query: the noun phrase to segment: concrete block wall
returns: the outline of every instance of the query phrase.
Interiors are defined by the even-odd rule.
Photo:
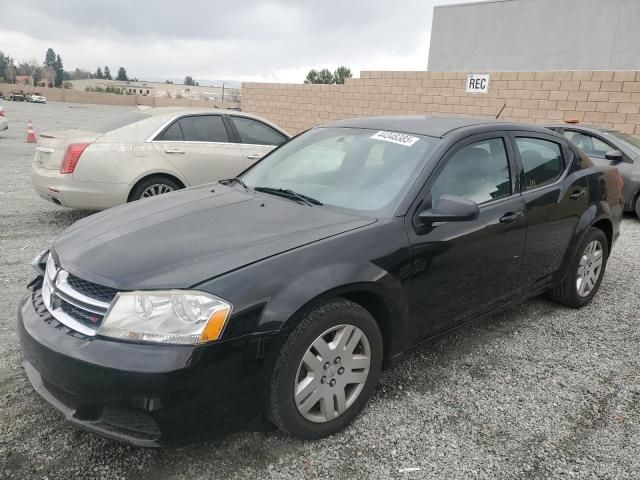
[[[24,86],[5,84],[0,84],[0,90],[7,92],[14,90],[22,90],[28,93],[33,91],[41,93],[50,101],[90,104],[117,105],[130,106],[134,107],[138,105],[143,105],[151,107],[177,106],[190,107],[229,108],[239,108],[241,104],[234,102],[227,102],[200,100],[194,100],[186,98],[179,98],[157,97],[138,95],[121,95],[109,93],[91,92],[79,90],[55,88],[45,88]]]
[[[640,71],[554,71],[532,72],[491,72],[490,86],[488,94],[469,94],[465,92],[466,72],[362,71],[359,78],[350,79],[343,85],[328,85],[253,83],[242,83],[242,110],[265,117],[292,133],[335,119],[380,115],[427,114],[484,116],[493,118],[504,107],[499,119],[529,123],[561,123],[568,120],[576,120],[580,123],[615,128],[625,132],[640,134]]]

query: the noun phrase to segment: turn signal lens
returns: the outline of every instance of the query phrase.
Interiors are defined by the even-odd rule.
[[[225,308],[213,312],[210,317],[200,337],[201,342],[204,343],[215,340],[218,340],[220,337],[229,313],[229,308]]]
[[[84,151],[90,144],[88,143],[74,143],[68,145],[65,154],[63,161],[60,167],[60,174],[72,174],[78,162],[80,157]]]

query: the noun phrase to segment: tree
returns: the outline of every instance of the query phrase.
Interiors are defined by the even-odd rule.
[[[14,62],[13,58],[7,55],[5,55],[1,50],[0,53],[0,77],[6,77],[6,71],[7,67],[14,64]]]
[[[198,82],[194,81],[194,79],[190,76],[186,76],[184,80],[184,85],[193,86],[198,86]]]
[[[124,67],[119,67],[116,80],[121,81],[128,81],[126,70]]]
[[[4,71],[4,75],[7,80],[11,83],[13,84],[15,82],[16,72],[16,68],[12,60],[12,62],[7,64]]]
[[[169,80],[166,80],[165,83],[168,84],[173,84],[173,81]]]
[[[51,68],[55,68],[56,59],[56,55],[52,48],[49,48],[46,52],[44,63],[45,66]]]
[[[327,68],[317,71],[314,69],[310,70],[305,80],[305,83],[309,84],[333,84],[335,81],[334,76]]]
[[[331,84],[335,82],[334,77],[332,73],[327,69],[325,68],[318,72],[318,83],[325,84]]]
[[[77,80],[88,79],[93,78],[93,74],[91,72],[77,68],[76,68],[74,72],[70,73],[70,80]]]
[[[111,77],[110,71],[108,66],[105,66],[104,71],[104,79],[108,80],[112,80],[112,75]]]
[[[98,67],[95,74],[95,78],[99,79],[103,79],[104,77],[102,70],[100,67]]]
[[[311,69],[308,73],[304,82],[304,83],[309,84],[314,84],[319,83],[318,80],[318,73],[315,69]]]
[[[18,65],[17,70],[17,75],[24,75],[30,77],[34,86],[43,78],[44,72],[44,68],[38,64],[38,62],[34,59],[27,62],[22,62]]]
[[[61,87],[64,79],[65,78],[63,65],[61,57],[57,54],[54,65],[54,87]]]
[[[335,70],[333,75],[335,84],[344,84],[346,78],[352,78],[352,74],[350,68],[344,66],[340,66]]]
[[[55,72],[54,68],[46,66],[42,68],[44,68],[43,78],[45,79],[45,83],[47,87],[52,86],[53,86],[55,77]]]

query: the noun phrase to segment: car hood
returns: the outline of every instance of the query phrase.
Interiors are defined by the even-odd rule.
[[[187,288],[230,271],[307,244],[373,223],[376,219],[342,214],[324,207],[310,207],[282,198],[261,194],[252,194],[218,184],[212,184],[143,200],[104,211],[76,222],[53,243],[52,250],[59,265],[74,275],[91,282],[123,290],[170,288]]]

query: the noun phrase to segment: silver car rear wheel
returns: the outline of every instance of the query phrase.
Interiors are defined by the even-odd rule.
[[[361,393],[368,378],[371,361],[371,349],[368,338],[360,328],[347,324],[331,327],[314,340],[305,353],[298,367],[294,389],[295,404],[300,414],[306,419],[315,423],[328,422],[340,416],[354,403]]]
[[[174,189],[170,185],[164,184],[152,184],[145,188],[142,193],[141,198],[145,198],[159,195],[167,193],[174,191]]]

